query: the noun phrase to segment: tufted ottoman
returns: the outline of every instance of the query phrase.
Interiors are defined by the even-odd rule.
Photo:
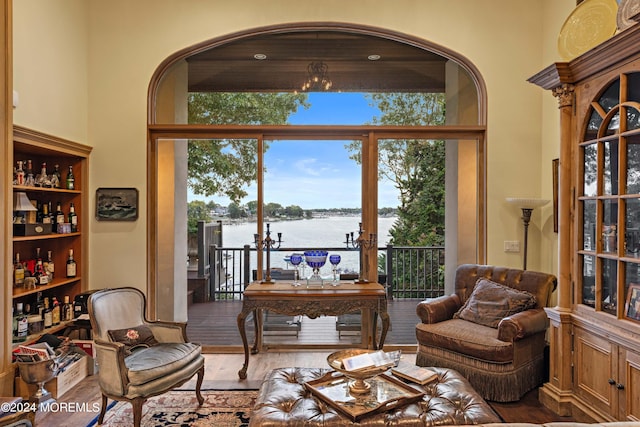
[[[311,395],[304,386],[305,382],[319,378],[331,369],[322,368],[282,368],[273,370],[267,374],[261,386],[250,420],[250,426],[268,427],[273,426],[382,426],[391,425],[414,426],[429,426],[495,423],[502,422],[494,411],[458,372],[450,369],[434,367],[430,368],[438,373],[438,380],[424,386],[426,394],[421,401],[389,411],[368,416],[355,423],[338,413],[331,407]]]

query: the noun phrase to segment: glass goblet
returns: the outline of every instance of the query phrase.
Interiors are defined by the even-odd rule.
[[[337,254],[334,254],[330,255],[329,260],[332,266],[333,276],[333,286],[337,286],[339,283],[337,272],[337,267],[341,260],[341,256]]]
[[[298,282],[299,276],[298,266],[300,265],[303,259],[301,255],[299,254],[292,254],[290,257],[289,261],[294,267],[294,280],[292,284],[292,286],[300,286],[300,283]]]

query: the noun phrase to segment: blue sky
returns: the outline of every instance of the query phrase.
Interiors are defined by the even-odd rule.
[[[279,203],[283,206],[297,205],[304,209],[331,208],[360,208],[361,186],[360,166],[348,158],[348,153],[344,146],[350,142],[333,140],[325,141],[269,141],[269,149],[265,154],[265,202]],[[362,93],[318,93],[314,92],[309,94],[310,109],[301,109],[290,117],[290,125],[360,125],[371,121],[373,117],[379,114],[379,109],[370,106]],[[379,183],[379,207],[394,207],[398,205],[397,192],[390,184]],[[249,194],[242,203],[257,199],[257,187],[253,185],[246,190]],[[229,205],[229,199],[213,195],[210,199],[224,206]],[[190,196],[188,200],[202,200],[203,196]]]

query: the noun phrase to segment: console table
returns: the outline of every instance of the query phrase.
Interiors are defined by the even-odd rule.
[[[241,379],[246,378],[249,360],[249,349],[245,327],[246,319],[249,313],[253,313],[255,337],[252,353],[258,353],[262,346],[262,311],[267,310],[286,315],[303,315],[314,318],[324,315],[335,316],[361,310],[362,314],[361,335],[363,348],[379,349],[384,345],[384,341],[390,325],[390,320],[387,310],[387,302],[385,288],[377,283],[356,284],[351,281],[342,281],[337,287],[327,283],[323,287],[317,286],[307,287],[304,282],[298,287],[294,287],[290,281],[277,281],[273,284],[252,283],[244,291],[242,310],[237,317],[238,328],[243,342],[245,357],[244,365],[238,374]],[[376,336],[376,329],[377,316],[381,318],[382,328],[379,343]]]

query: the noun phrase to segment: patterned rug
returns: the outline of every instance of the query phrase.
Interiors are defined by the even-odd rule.
[[[203,390],[202,394],[205,399],[204,405],[198,407],[195,391],[191,390],[174,390],[147,400],[143,407],[141,427],[179,426],[190,427],[190,426],[201,427],[207,426],[234,427],[248,426],[250,414],[258,393],[256,390],[231,391],[227,390]],[[109,406],[102,427],[129,427],[133,425],[133,418],[131,406],[128,402],[117,402]],[[97,426],[97,417],[87,427]]]

